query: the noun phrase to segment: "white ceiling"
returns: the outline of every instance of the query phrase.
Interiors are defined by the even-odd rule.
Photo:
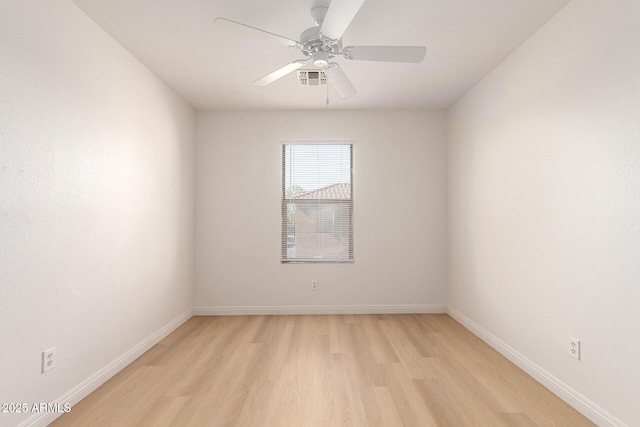
[[[421,64],[404,64],[337,60],[358,90],[356,97],[343,101],[330,91],[330,106],[326,106],[326,87],[300,87],[293,73],[265,87],[252,86],[251,82],[294,60],[304,58],[299,51],[279,44],[258,32],[233,30],[212,25],[215,17],[224,17],[297,40],[302,31],[314,25],[309,13],[313,6],[330,4],[328,0],[72,0],[88,15],[196,109],[363,109],[442,108],[449,106],[554,15],[569,0],[367,0],[343,36],[343,45],[422,45],[427,47],[427,56]]]

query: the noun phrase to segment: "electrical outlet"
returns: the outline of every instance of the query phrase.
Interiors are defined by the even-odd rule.
[[[577,339],[572,337],[569,337],[568,346],[569,354],[573,357],[578,360],[582,359],[581,358],[580,340]]]
[[[318,280],[312,280],[311,285],[311,289],[314,290],[318,290]]]
[[[56,348],[52,348],[43,352],[42,353],[42,373],[44,373],[50,370],[54,367],[55,367],[56,361]]]

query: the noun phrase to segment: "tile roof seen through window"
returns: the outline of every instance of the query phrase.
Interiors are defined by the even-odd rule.
[[[291,199],[304,200],[315,200],[319,199],[330,200],[347,200],[351,199],[351,183],[335,183],[319,189],[306,191],[296,191],[291,195]]]

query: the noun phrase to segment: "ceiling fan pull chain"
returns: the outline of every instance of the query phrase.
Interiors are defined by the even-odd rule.
[[[326,88],[326,104],[328,107],[329,103],[329,86],[327,83]]]

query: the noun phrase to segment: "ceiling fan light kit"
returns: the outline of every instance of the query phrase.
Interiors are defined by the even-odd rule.
[[[217,18],[214,23],[239,25],[276,38],[280,41],[290,41],[290,47],[300,50],[305,57],[284,66],[253,82],[257,86],[265,86],[283,77],[309,63],[319,68],[326,74],[326,78],[329,84],[342,99],[353,97],[357,92],[353,85],[338,63],[330,61],[334,58],[341,57],[346,60],[374,61],[408,63],[421,63],[426,54],[426,48],[422,46],[350,46],[342,48],[342,36],[362,5],[365,0],[333,0],[328,8],[323,6],[316,7],[311,10],[311,16],[316,25],[303,31],[298,42],[282,36],[225,18]]]

